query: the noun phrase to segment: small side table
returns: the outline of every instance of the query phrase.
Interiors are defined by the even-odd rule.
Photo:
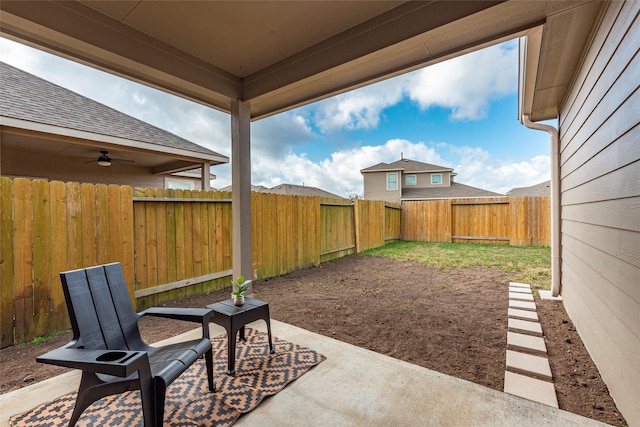
[[[267,326],[269,346],[271,354],[275,353],[273,345],[270,324],[269,306],[267,302],[261,301],[256,299],[245,297],[245,303],[241,306],[236,306],[231,299],[205,306],[215,312],[210,321],[225,328],[227,332],[228,342],[228,375],[235,375],[236,334],[240,330],[240,339],[245,340],[245,325],[258,320],[264,320]]]

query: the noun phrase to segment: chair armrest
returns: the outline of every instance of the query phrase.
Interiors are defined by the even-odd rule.
[[[95,350],[79,349],[59,348],[37,357],[36,362],[51,364],[91,372],[111,375],[121,377],[126,377],[145,367],[149,366],[148,356],[146,352],[142,351],[112,350]]]
[[[213,309],[201,308],[180,308],[158,307],[153,307],[138,313],[139,318],[147,315],[185,321],[201,323],[203,338],[210,338],[209,325],[214,314]]]
[[[201,323],[208,323],[213,316],[214,312],[212,309],[200,308],[194,308],[152,307],[137,314],[140,317],[147,315],[186,321]]]

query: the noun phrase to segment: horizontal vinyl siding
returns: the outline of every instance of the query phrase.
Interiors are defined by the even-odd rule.
[[[560,113],[560,149],[562,257],[562,293],[564,304],[618,406],[630,426],[640,426],[640,335],[640,112],[640,56],[637,51],[640,44],[640,2],[611,2],[608,6]]]
[[[415,174],[417,177],[417,185],[413,186],[408,186],[404,185],[404,187],[411,188],[447,187],[450,186],[450,173],[446,172],[433,173],[434,174],[442,174],[442,184],[436,184],[438,185],[431,184],[431,177],[432,173],[410,173],[404,175],[408,175]],[[404,176],[403,178],[403,184],[404,182]]]
[[[383,200],[391,202],[399,203],[401,192],[401,182],[398,182],[399,189],[395,191],[387,190],[387,172],[380,172],[376,173],[367,173],[363,174],[364,178],[364,200]],[[400,172],[398,172],[398,180],[403,179]]]

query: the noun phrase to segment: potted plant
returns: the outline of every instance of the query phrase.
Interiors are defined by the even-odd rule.
[[[231,280],[232,288],[232,292],[231,296],[236,306],[240,306],[244,304],[244,295],[249,289],[249,285],[250,281],[245,281],[244,276],[238,276],[235,280]]]

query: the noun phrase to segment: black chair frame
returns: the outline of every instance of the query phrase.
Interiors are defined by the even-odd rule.
[[[102,265],[60,273],[65,297],[73,332],[73,340],[65,346],[38,357],[36,361],[82,370],[82,375],[74,410],[69,423],[70,427],[74,426],[86,408],[101,398],[131,390],[140,390],[145,427],[162,426],[164,418],[164,404],[167,387],[181,374],[197,360],[204,356],[207,371],[209,391],[214,392],[212,347],[209,335],[209,325],[214,310],[194,308],[151,308],[139,313],[135,312],[130,299],[120,263]],[[147,345],[141,338],[137,321],[145,315],[195,322],[202,324],[202,338],[157,347]]]

